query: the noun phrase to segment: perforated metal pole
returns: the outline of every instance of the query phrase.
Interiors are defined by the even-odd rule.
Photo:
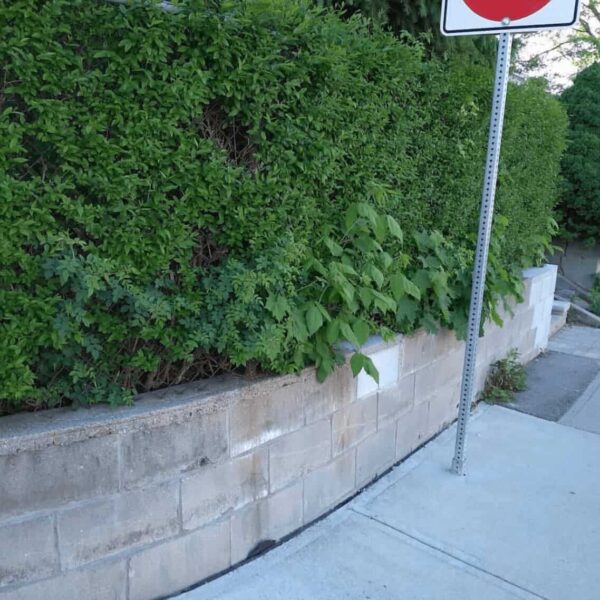
[[[477,350],[481,319],[490,240],[502,137],[512,43],[512,34],[503,32],[500,36],[495,78],[487,157],[486,161],[484,185],[480,213],[480,218],[473,276],[467,339],[462,378],[460,402],[455,451],[451,469],[458,475],[462,475],[464,470],[467,427],[473,396],[473,385],[476,368]]]

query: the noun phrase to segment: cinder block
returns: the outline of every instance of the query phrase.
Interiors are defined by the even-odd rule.
[[[484,390],[490,368],[486,363],[477,368],[475,380],[475,385],[476,395],[480,395]],[[460,389],[459,392],[460,395]]]
[[[531,321],[533,314],[533,309],[527,309],[518,313],[511,319],[506,320],[503,327],[491,332],[487,334],[483,345],[485,349],[481,354],[484,360],[478,360],[478,366],[485,364],[490,365],[506,357],[513,348],[517,346],[519,338],[523,335],[523,332],[531,329]]]
[[[366,484],[382,473],[395,462],[396,452],[396,423],[391,423],[373,435],[360,444],[357,449],[357,485],[360,486]]]
[[[152,542],[175,535],[179,530],[179,481],[173,481],[164,484],[100,499],[58,513],[58,533],[60,550],[63,567],[70,569],[112,554],[121,550]]]
[[[429,403],[427,433],[427,437],[430,438],[434,436],[450,424],[457,418],[460,396],[461,378],[449,382],[437,391],[437,393],[430,397]]]
[[[184,530],[192,530],[201,527],[231,510],[235,510],[268,494],[268,454],[266,448],[232,460],[226,463],[207,469],[203,469],[198,473],[183,479],[181,484],[182,504],[182,517]]]
[[[312,472],[305,478],[304,487],[304,523],[308,524],[335,506],[352,493],[355,488],[355,451],[353,450],[334,459],[331,463]]]
[[[416,373],[415,390],[415,403],[417,404],[428,400],[433,396],[440,393],[448,383],[453,381],[461,375],[464,361],[464,353],[460,349],[444,355],[438,360],[420,369]]]
[[[101,561],[86,568],[70,571],[56,577],[21,586],[15,589],[0,591],[2,600],[80,600],[84,599],[97,600],[125,600],[127,596],[127,584],[126,561]]]
[[[303,524],[303,485],[301,481],[288,488],[248,506],[233,514],[231,520],[231,563],[235,564],[248,558],[250,554],[255,552],[259,544],[275,543],[287,535],[301,528]]]
[[[179,592],[186,588],[222,571],[230,567],[230,527],[228,520],[213,524],[191,533],[141,551],[131,557],[129,571],[129,600],[151,600]]]
[[[122,479],[124,487],[130,488],[144,482],[176,475],[199,467],[203,465],[217,462],[225,458],[228,452],[227,435],[227,419],[225,410],[216,412],[194,414],[186,423],[175,423],[160,427],[135,431],[125,434],[122,439]]]
[[[515,346],[520,356],[520,361],[524,364],[532,360],[539,354],[540,348],[536,344],[536,331],[528,329]]]
[[[420,404],[415,405],[413,409],[400,418],[397,425],[396,444],[396,460],[400,460],[404,458],[423,444],[428,440],[428,425],[429,405],[428,401]]]
[[[510,344],[511,332],[507,329],[498,329],[491,331],[486,331],[485,337],[479,339],[478,345],[477,368],[481,368],[486,365],[490,365],[496,361],[498,356],[505,356],[504,348]]]
[[[53,519],[50,515],[2,526],[0,526],[0,596],[2,586],[17,583],[41,579],[57,573],[60,568],[55,536]]]
[[[348,365],[342,365],[335,370],[322,384],[317,383],[314,371],[310,369],[310,376],[312,380],[312,384],[308,388],[305,400],[305,419],[307,424],[322,420],[329,416],[339,409],[355,400],[356,396],[356,382]]]
[[[304,404],[307,393],[304,377],[293,376],[286,379],[280,378],[259,383],[244,390],[240,399],[230,407],[230,434],[231,456],[237,456],[278,437],[301,428],[304,424]]]
[[[302,477],[307,473],[328,462],[331,458],[332,449],[331,436],[331,418],[317,422],[304,428],[275,440],[269,448],[270,478],[271,491],[281,489],[293,481]]]
[[[77,443],[64,446],[49,446],[39,450],[0,456],[0,473],[6,474],[0,478],[0,517],[30,512],[39,509],[47,509],[71,501],[80,500],[117,491],[119,482],[117,440],[115,436],[89,439]]]
[[[333,432],[333,454],[336,455],[341,453],[352,446],[357,444],[375,431],[377,426],[377,394],[358,400],[342,409],[334,414],[332,422]]]
[[[489,364],[489,356],[494,350],[495,338],[500,335],[499,329],[495,329],[492,334],[489,328],[486,327],[485,335],[478,339],[476,368],[479,369]],[[463,362],[464,360],[464,354],[463,356]]]
[[[429,335],[423,329],[404,339],[404,358],[401,376],[402,375],[408,374],[427,366],[448,354],[464,352],[464,342],[457,340],[455,333],[448,330],[442,329],[435,335]]]
[[[397,386],[378,391],[378,423],[381,424],[389,420],[395,419],[410,409],[414,402],[415,392],[415,373],[404,376]]]

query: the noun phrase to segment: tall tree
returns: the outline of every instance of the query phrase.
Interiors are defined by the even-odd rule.
[[[600,60],[600,0],[584,0],[580,20],[576,27],[566,30],[542,33],[525,40],[521,47],[518,63],[519,73],[523,76],[532,75],[546,77],[555,89],[559,90],[569,84],[568,73],[566,77],[556,77],[557,69],[560,65],[572,66],[570,70],[572,74]]]
[[[561,95],[569,116],[569,146],[563,160],[564,190],[560,207],[563,227],[569,232],[581,237],[599,242],[600,238],[600,171],[600,63],[594,63],[577,75],[573,85]]]
[[[578,25],[572,32],[568,39],[565,51],[571,55],[579,65],[586,66],[600,60],[600,0],[585,0],[580,21]]]

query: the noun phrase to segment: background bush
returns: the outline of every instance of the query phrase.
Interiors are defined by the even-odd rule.
[[[332,348],[343,339],[358,347],[369,334],[446,326],[464,332],[490,104],[491,71],[484,67],[424,60],[420,46],[405,44],[356,17],[347,21],[293,1],[188,2],[178,15],[139,5],[130,7],[86,0],[0,0],[0,59],[4,68],[0,98],[0,340],[0,376],[3,411],[65,403],[124,402],[138,392],[239,368],[287,372],[315,363],[322,379],[342,357]],[[508,119],[485,311],[492,316],[497,299],[519,293],[520,267],[536,261],[548,240],[565,123],[561,106],[534,83],[510,88]],[[373,371],[368,359],[356,353],[351,367]]]
[[[578,74],[573,85],[563,93],[562,99],[569,116],[569,146],[562,163],[562,170],[564,178],[564,186],[560,204],[561,224],[568,235],[580,237],[596,243],[600,240],[600,63],[595,63]]]

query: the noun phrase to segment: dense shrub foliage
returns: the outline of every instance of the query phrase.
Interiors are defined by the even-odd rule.
[[[578,74],[573,85],[563,93],[562,99],[569,115],[569,145],[562,164],[564,186],[560,206],[563,225],[567,233],[596,242],[600,241],[600,63],[596,63]]]
[[[183,2],[188,9],[175,15],[147,6],[128,7],[87,0],[0,0],[0,59],[4,68],[0,98],[0,340],[0,377],[4,410],[64,403],[123,402],[136,393],[241,367],[287,373],[313,363],[324,378],[341,356],[332,349],[343,339],[359,347],[369,334],[446,326],[464,332],[490,100],[491,74],[487,68],[424,61],[419,46],[405,45],[357,18],[346,22],[293,1]],[[518,267],[536,260],[548,240],[565,119],[560,105],[535,84],[511,88],[486,308],[488,316],[499,298],[519,292]],[[369,361],[357,353],[351,366],[373,370]]]
[[[438,55],[450,55],[474,62],[491,65],[494,61],[497,44],[495,36],[478,36],[444,37],[440,30],[442,0],[315,0],[316,4],[334,7],[344,15],[351,15],[359,12],[400,36],[407,32],[426,41],[426,49]]]

